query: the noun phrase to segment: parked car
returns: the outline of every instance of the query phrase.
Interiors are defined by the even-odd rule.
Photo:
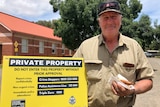
[[[153,54],[148,52],[144,52],[147,57],[154,57],[154,55]]]

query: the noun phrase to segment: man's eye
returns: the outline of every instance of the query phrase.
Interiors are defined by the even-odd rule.
[[[116,19],[116,16],[112,16],[108,17],[104,17],[105,20],[110,19]]]
[[[109,19],[109,17],[104,17],[104,19]]]
[[[115,19],[117,17],[115,16],[111,16],[112,19]]]

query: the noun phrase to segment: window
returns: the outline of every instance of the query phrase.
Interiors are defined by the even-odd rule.
[[[52,44],[52,54],[55,54],[56,52],[56,45],[54,44]]]
[[[22,39],[22,44],[21,49],[22,53],[28,53],[28,40],[26,39]]]
[[[39,44],[39,53],[44,53],[44,42],[40,41]]]

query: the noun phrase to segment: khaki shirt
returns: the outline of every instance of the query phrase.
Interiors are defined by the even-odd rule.
[[[80,46],[73,57],[83,57],[85,62],[87,76],[88,84],[88,99],[89,107],[128,107],[134,105],[135,101],[135,95],[133,95],[125,97],[120,97],[116,95],[115,96],[111,90],[111,87],[108,81],[111,76],[115,76],[118,74],[120,74],[127,78],[129,81],[134,82],[144,78],[152,78],[154,72],[145,55],[142,49],[138,43],[134,40],[121,34],[120,33],[119,43],[118,47],[111,53],[109,53],[109,52],[105,45],[102,35],[98,35],[89,39],[85,40]]]

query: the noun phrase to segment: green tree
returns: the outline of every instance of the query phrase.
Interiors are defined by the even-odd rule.
[[[74,50],[76,48],[81,44],[81,42],[90,37],[97,34],[97,29],[99,29],[98,24],[97,26],[97,21],[96,17],[97,13],[97,4],[98,4],[97,0],[64,0],[66,1],[61,1],[61,4],[59,5],[59,9],[61,17],[61,19],[55,22],[55,28],[54,30],[55,34],[61,36],[62,38],[63,43],[70,49]],[[51,4],[55,3],[56,0],[50,0]],[[54,5],[53,6],[53,10],[55,10]]]
[[[126,35],[133,38],[135,33],[135,29],[133,29],[137,23],[133,21],[137,18],[138,18],[138,13],[140,13],[142,8],[142,4],[140,4],[140,1],[136,0],[123,0],[119,2],[121,3],[121,9],[123,17],[122,22],[121,32],[125,35]]]
[[[54,23],[55,25],[54,30],[55,34],[63,38],[62,39],[63,43],[70,49],[74,50],[74,49],[78,48],[82,41],[95,35],[101,32],[100,31],[97,21],[97,12],[98,4],[102,1],[106,1],[104,0],[50,0],[50,3],[53,7],[53,11],[55,12],[59,10],[61,17],[62,18],[58,20]],[[129,35],[132,37],[134,31],[129,28],[133,25],[132,24],[133,20],[138,17],[138,13],[141,11],[142,7],[142,6],[138,0],[128,0],[130,1],[124,0],[119,0],[123,14],[123,18],[122,25],[123,25],[121,29],[122,33]]]
[[[159,41],[160,43],[160,25],[156,24],[158,23],[156,20],[154,27],[155,25],[154,35],[158,42]]]
[[[140,41],[141,45],[144,50],[149,49],[149,48],[151,44],[153,40],[154,42],[154,38],[153,29],[151,26],[151,22],[150,19],[148,15],[143,15],[141,16],[136,28],[134,29],[136,33],[136,36],[134,36],[138,38],[142,41]]]
[[[158,21],[157,19],[154,23],[154,41],[152,43],[151,48],[153,49],[160,50],[160,25],[156,24],[158,23]]]

